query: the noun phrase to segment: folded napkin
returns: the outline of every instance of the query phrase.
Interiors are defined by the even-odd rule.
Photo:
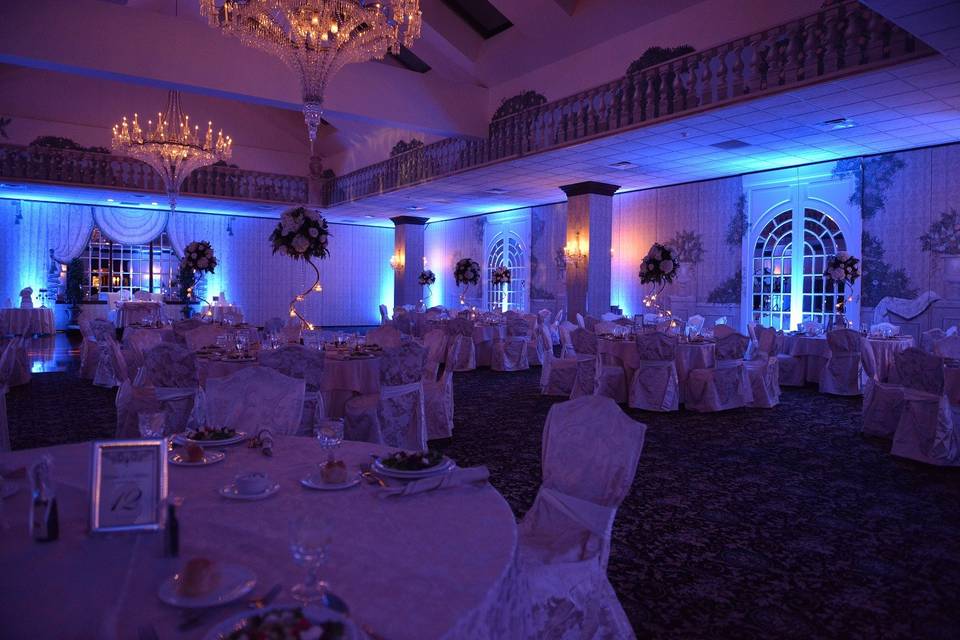
[[[380,497],[407,496],[440,489],[470,485],[485,485],[489,477],[489,470],[484,466],[467,468],[456,468],[446,473],[410,482],[401,487],[389,487],[382,490]]]

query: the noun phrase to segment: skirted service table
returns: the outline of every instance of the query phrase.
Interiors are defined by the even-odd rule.
[[[42,307],[34,308],[0,308],[0,335],[50,335],[55,333],[55,322],[52,308]]]
[[[784,334],[778,338],[780,352],[802,360],[805,372],[805,381],[814,383],[819,382],[821,371],[832,355],[825,335],[813,336]],[[896,336],[891,338],[875,337],[866,338],[872,349],[881,381],[885,382],[890,379],[896,353],[914,346],[913,336]]]
[[[116,326],[119,328],[124,328],[130,325],[139,324],[143,324],[146,322],[155,322],[163,319],[162,308],[162,304],[158,302],[146,301],[126,301],[118,304],[116,319]]]
[[[0,532],[0,589],[4,610],[4,638],[136,638],[141,627],[152,626],[160,638],[200,639],[218,622],[245,609],[243,602],[211,612],[203,625],[182,633],[177,629],[181,611],[160,601],[157,588],[190,558],[203,557],[215,562],[243,565],[257,574],[253,595],[261,595],[277,583],[284,587],[275,604],[291,603],[289,589],[302,579],[305,571],[293,563],[289,549],[288,522],[305,513],[323,516],[332,528],[328,557],[319,574],[347,604],[352,620],[379,635],[394,640],[462,637],[475,618],[498,603],[501,588],[515,555],[517,529],[512,511],[493,486],[464,486],[404,497],[382,497],[379,486],[365,482],[343,491],[317,491],[301,487],[299,480],[313,473],[325,454],[311,438],[277,437],[272,458],[241,444],[225,448],[226,460],[196,469],[169,465],[170,495],[183,499],[179,512],[180,558],[164,558],[162,533],[88,534],[90,442],[0,454],[0,462],[6,469],[29,465],[42,454],[53,455],[61,529],[58,541],[37,543],[28,536],[26,517],[31,496],[21,477],[19,492],[4,501],[4,526]],[[261,471],[280,483],[278,492],[256,502],[229,500],[217,493],[241,472]],[[371,460],[371,454],[388,452],[387,447],[346,441],[337,453],[352,473]]]

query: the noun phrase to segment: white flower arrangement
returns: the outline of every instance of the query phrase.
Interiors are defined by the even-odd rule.
[[[824,276],[830,281],[837,283],[845,282],[853,285],[860,276],[859,266],[859,259],[855,258],[845,251],[842,251],[828,258]]]
[[[653,283],[662,284],[672,282],[676,276],[680,264],[675,251],[668,247],[659,243],[654,243],[643,259],[639,275],[642,284]]]
[[[454,270],[455,281],[457,285],[474,285],[478,284],[480,280],[481,272],[479,264],[470,258],[463,258],[456,263]]]
[[[498,266],[493,270],[492,277],[492,282],[494,285],[509,284],[511,281],[511,273],[508,267],[504,266]]]
[[[329,255],[328,243],[330,235],[325,218],[315,211],[301,206],[290,209],[283,213],[278,224],[270,235],[270,240],[274,253],[290,257],[296,260],[314,257],[323,259]]]
[[[180,266],[181,271],[185,269],[200,273],[214,273],[218,261],[214,254],[212,246],[208,241],[195,241],[188,244],[184,249],[184,255],[181,261]]]

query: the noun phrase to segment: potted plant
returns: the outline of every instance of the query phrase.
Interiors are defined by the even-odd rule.
[[[68,305],[69,313],[68,325],[74,326],[78,324],[78,319],[81,312],[81,304],[84,299],[84,287],[86,284],[86,278],[82,260],[78,258],[75,258],[68,263],[65,278],[64,302]]]

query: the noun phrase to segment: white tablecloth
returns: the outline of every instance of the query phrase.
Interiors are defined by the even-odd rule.
[[[826,339],[824,335],[814,336],[782,335],[778,337],[781,352],[804,360],[805,378],[808,382],[819,382],[821,370],[832,354]],[[891,339],[867,337],[874,354],[880,379],[884,382],[888,380],[893,369],[896,352],[902,351],[914,346],[914,340],[912,336],[899,336]]]
[[[0,309],[0,335],[31,335],[35,334],[48,335],[55,333],[55,328],[53,308],[37,307],[24,309],[20,308],[6,308]]]
[[[223,322],[228,321],[233,324],[239,324],[243,322],[243,314],[242,309],[238,306],[230,304],[207,306],[202,311],[203,316],[208,318],[215,322]]]
[[[152,322],[162,319],[162,306],[160,303],[147,301],[128,301],[120,304],[117,311],[116,324],[117,328],[123,328],[133,324],[139,324],[145,321]]]
[[[502,580],[513,559],[517,532],[511,509],[494,488],[463,487],[405,498],[380,499],[377,487],[366,484],[341,492],[312,491],[301,487],[297,481],[313,471],[324,455],[312,438],[277,437],[274,458],[243,446],[228,447],[225,462],[203,468],[169,467],[171,495],[184,497],[180,512],[181,558],[163,558],[161,533],[91,535],[87,533],[90,444],[78,444],[0,454],[0,464],[10,467],[27,465],[43,453],[52,453],[59,485],[60,540],[50,543],[34,543],[26,529],[29,494],[24,488],[4,503],[7,528],[0,530],[0,594],[5,612],[3,638],[137,638],[139,626],[153,625],[160,638],[200,639],[215,623],[243,609],[235,604],[211,615],[207,624],[183,633],[177,631],[178,610],[161,603],[156,595],[159,584],[192,556],[246,565],[257,574],[256,595],[279,583],[284,589],[276,603],[289,603],[289,590],[304,574],[288,553],[288,520],[306,511],[323,515],[333,528],[329,557],[320,574],[350,607],[352,617],[382,636],[397,640],[463,636],[457,625],[478,610],[496,602]],[[280,482],[279,493],[263,501],[247,502],[224,499],[216,492],[242,471],[263,471]],[[370,461],[370,454],[387,448],[363,443],[345,443],[339,453],[351,469]]]
[[[692,369],[712,368],[716,366],[715,351],[715,345],[709,341],[701,343],[678,343],[675,359],[675,364],[678,375],[678,379],[682,386]],[[623,365],[629,383],[632,379],[633,375],[640,365],[640,359],[637,351],[636,344],[633,340],[613,340],[602,338],[598,340],[598,351],[601,355],[606,354],[616,357]]]

